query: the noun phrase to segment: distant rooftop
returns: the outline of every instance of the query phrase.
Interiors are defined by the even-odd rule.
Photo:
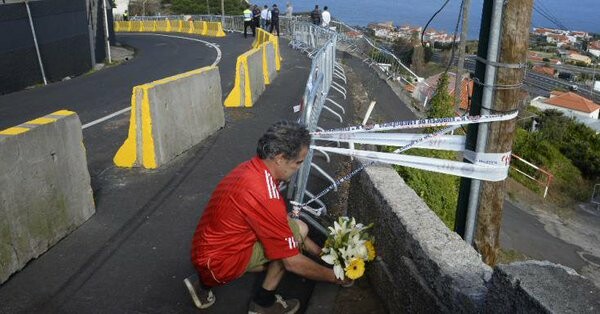
[[[560,107],[566,108],[578,111],[587,113],[591,113],[595,111],[600,109],[600,105],[597,104],[590,100],[575,93],[571,92],[565,92],[553,91],[550,98],[545,101],[545,103]]]

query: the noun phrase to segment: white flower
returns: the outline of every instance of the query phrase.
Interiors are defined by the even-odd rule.
[[[339,265],[334,265],[333,269],[336,277],[338,279],[343,280],[345,276],[344,273],[344,268],[343,268]]]
[[[364,243],[356,247],[357,257],[364,260],[368,259],[368,251]]]
[[[327,263],[328,264],[333,265],[337,262],[340,263],[337,261],[338,257],[335,251],[336,250],[331,250],[331,251],[329,254],[321,256],[321,259]]]

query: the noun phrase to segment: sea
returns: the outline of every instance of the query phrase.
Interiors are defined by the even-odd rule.
[[[350,25],[365,26],[372,22],[378,22],[391,21],[397,26],[408,24],[412,26],[424,26],[430,18],[443,4],[446,0],[344,0],[310,1],[290,0],[295,12],[305,12],[310,11],[318,4],[322,10],[324,6],[328,6],[330,12],[333,17],[341,20]],[[535,0],[532,21],[532,27],[566,28],[570,30],[586,31],[600,34],[600,0]],[[451,0],[429,25],[432,29],[453,33],[458,19],[461,0]],[[468,24],[469,31],[468,39],[478,39],[482,12],[483,0],[472,0],[471,5]],[[280,2],[279,6],[284,9],[286,4]]]

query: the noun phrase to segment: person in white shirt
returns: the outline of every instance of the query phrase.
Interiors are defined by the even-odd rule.
[[[267,30],[268,23],[269,23],[271,15],[267,5],[264,5],[264,7],[262,11],[261,10],[260,20],[261,28],[265,30]]]
[[[293,7],[291,3],[292,2],[287,2],[286,13],[286,17],[288,18],[292,18],[293,11]]]
[[[329,24],[331,20],[331,16],[327,6],[324,6],[323,12],[321,13],[322,25],[324,27],[329,27]]]

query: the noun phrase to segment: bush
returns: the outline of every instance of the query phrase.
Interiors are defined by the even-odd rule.
[[[398,166],[394,166],[397,172],[402,176],[405,181],[425,202],[437,215],[445,224],[450,230],[454,230],[455,216],[457,205],[460,177],[432,172],[406,167]],[[421,149],[411,149],[407,154],[427,157],[449,159],[456,160],[457,155],[453,152],[439,151]]]
[[[519,127],[516,132],[515,140],[513,146],[513,152],[528,161],[550,172],[554,175],[554,181],[551,183],[550,190],[556,192],[561,195],[565,195],[579,201],[583,201],[589,197],[589,183],[583,178],[580,170],[552,144],[548,141],[544,139],[542,134],[538,133],[529,133]],[[514,179],[538,192],[539,190],[539,185],[522,175],[515,172],[510,172]],[[528,167],[519,167],[520,170],[532,176],[536,177],[536,171]]]

